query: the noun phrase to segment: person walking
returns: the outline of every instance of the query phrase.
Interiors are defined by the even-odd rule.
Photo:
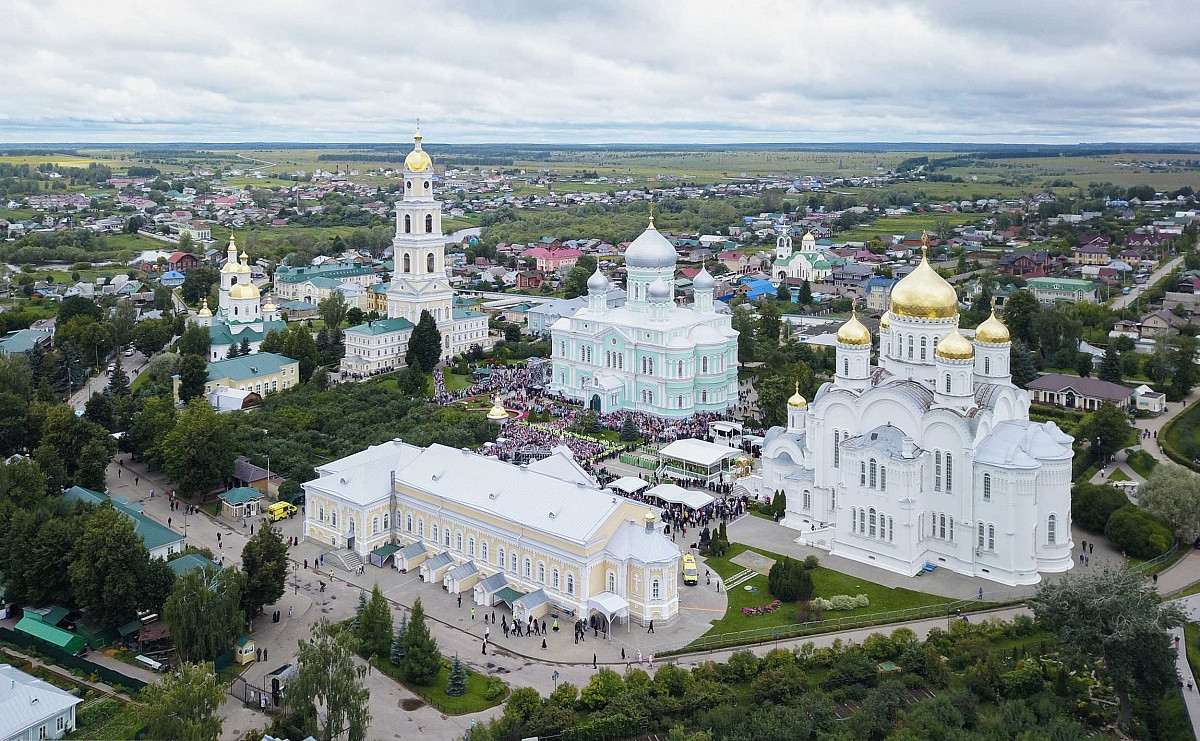
[[[475,619],[475,609],[473,606],[470,611],[472,621],[473,620]],[[460,607],[461,605],[461,594],[460,596]]]
[[[547,642],[545,638],[543,638],[541,645],[541,647],[544,651],[547,647]]]
[[[647,633],[652,635],[655,631],[654,630],[654,624],[653,620],[650,620],[648,629]]]
[[[487,644],[487,640],[485,639],[482,643],[482,655],[486,655]]]
[[[457,606],[461,609],[462,599],[461,593],[459,593],[457,598]]]
[[[593,655],[593,667],[594,669],[598,669],[597,659],[597,655],[595,652]]]

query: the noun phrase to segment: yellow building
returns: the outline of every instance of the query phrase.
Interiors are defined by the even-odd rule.
[[[250,355],[208,363],[208,375],[205,387],[206,396],[215,393],[219,387],[258,394],[260,397],[266,393],[283,390],[300,383],[299,362],[278,354],[258,352]]]
[[[553,608],[584,618],[596,612],[610,620],[669,621],[678,614],[679,547],[663,533],[657,509],[599,487],[565,450],[522,467],[469,451],[435,444],[425,449],[394,440],[317,468],[319,478],[306,483],[306,537],[341,552],[340,558],[363,562],[372,551],[392,545],[405,546],[407,566],[423,550],[422,577],[467,592],[477,605],[508,603],[517,618],[540,617]],[[478,571],[479,579],[462,579],[462,574]]]

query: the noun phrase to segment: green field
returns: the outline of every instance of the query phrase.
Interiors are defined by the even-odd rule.
[[[938,221],[944,219],[952,228],[979,220],[980,216],[975,214],[952,213],[942,214],[927,213],[904,216],[883,216],[868,224],[858,225],[853,230],[837,234],[838,240],[857,241],[868,241],[873,237],[882,235],[901,234],[926,230],[932,234],[937,227]]]
[[[489,678],[468,668],[467,673],[466,692],[462,696],[454,697],[447,695],[445,691],[449,676],[450,661],[444,659],[442,668],[432,685],[428,687],[409,684],[403,681],[400,668],[384,657],[376,657],[371,661],[372,665],[428,702],[435,708],[448,715],[458,715],[480,712],[500,704],[507,697],[509,690],[505,685],[502,693],[498,698],[488,699],[486,694]]]
[[[947,598],[905,589],[887,587],[823,567],[811,571],[815,589],[815,596],[827,598],[840,594],[856,595],[865,593],[871,601],[868,607],[854,610],[825,613],[826,619],[879,613],[947,603]],[[728,606],[724,617],[715,621],[709,633],[723,633],[790,625],[797,622],[797,606],[784,604],[772,613],[756,615],[742,614],[742,607],[760,607],[771,603],[773,599],[767,592],[767,576],[759,575],[728,591]],[[747,550],[753,550],[776,560],[781,560],[783,556],[734,542],[725,557],[707,557],[704,564],[726,579],[744,570],[742,566],[731,562],[731,558]],[[747,586],[757,589],[757,593],[743,588]],[[700,585],[685,588],[704,588]]]

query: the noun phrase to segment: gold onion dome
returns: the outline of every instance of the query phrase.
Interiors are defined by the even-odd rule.
[[[975,339],[980,342],[990,344],[1005,344],[1011,342],[1010,332],[997,316],[993,307],[991,314],[984,322],[980,324],[976,330]]]
[[[890,329],[890,312],[885,311],[881,319],[880,328],[884,330]]]
[[[203,317],[211,317],[212,313],[208,306],[206,299],[202,301],[202,305],[198,313],[198,316]]]
[[[263,311],[268,313],[276,311],[277,307],[272,301],[268,299],[267,303],[263,307]]]
[[[420,132],[419,122],[418,122],[416,134],[414,135],[415,149],[409,153],[405,159],[405,167],[412,172],[423,172],[432,166],[432,162],[429,156],[422,148],[421,142],[423,138]]]
[[[233,299],[256,299],[260,296],[259,289],[253,283],[238,283],[233,286],[230,291],[230,297]]]
[[[892,290],[890,300],[890,311],[895,314],[918,319],[944,319],[956,317],[959,311],[957,294],[953,287],[932,268],[927,259],[927,236],[924,236],[922,250],[922,259],[917,268],[898,282]]]
[[[499,393],[494,398],[494,402],[492,407],[488,413],[487,418],[494,421],[499,421],[507,419],[508,414],[502,405]]]
[[[807,406],[807,402],[803,396],[798,393],[798,382],[795,387],[795,392],[788,400],[787,405],[791,408],[804,408]]]
[[[935,353],[938,358],[950,360],[971,360],[974,356],[974,346],[959,332],[957,326],[953,331],[941,340],[937,345]]]
[[[860,346],[870,346],[872,341],[869,330],[857,319],[856,312],[852,311],[852,316],[846,323],[841,326],[837,332],[836,337],[837,342],[841,344]]]

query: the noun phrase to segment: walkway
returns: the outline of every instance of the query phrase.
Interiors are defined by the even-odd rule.
[[[1177,651],[1176,666],[1180,678],[1185,705],[1192,724],[1194,736],[1200,740],[1200,689],[1194,676],[1186,655],[1184,629],[1180,627],[1172,630],[1172,634],[1179,642]],[[1190,621],[1200,621],[1200,595],[1192,595],[1172,602],[1182,608]]]

